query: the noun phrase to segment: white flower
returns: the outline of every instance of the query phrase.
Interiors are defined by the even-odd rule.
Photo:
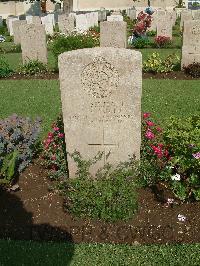
[[[186,218],[184,215],[179,214],[178,216],[178,220],[182,222],[185,222]]]
[[[168,198],[167,200],[167,204],[171,204],[174,203],[174,199]]]
[[[171,179],[174,181],[180,181],[181,180],[181,176],[180,175],[176,173],[175,175],[171,176]]]

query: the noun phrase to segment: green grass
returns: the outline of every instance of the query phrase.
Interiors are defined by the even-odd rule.
[[[21,53],[8,53],[3,55],[4,56],[6,60],[9,64],[12,69],[16,71],[19,67],[20,64],[22,64],[22,57]],[[55,59],[51,51],[49,51],[48,54],[48,67],[51,69],[55,68]]]
[[[170,48],[164,49],[149,48],[147,49],[138,49],[138,51],[140,51],[142,53],[143,57],[143,62],[146,61],[149,56],[153,54],[152,53],[156,52],[160,54],[161,58],[164,58],[171,54],[177,54],[180,58],[181,56],[181,50],[179,49],[168,49]]]
[[[43,124],[44,134],[49,129],[52,122],[54,120],[61,110],[61,106],[59,86],[59,82],[55,80],[20,80],[16,81],[12,80],[1,80],[0,85],[1,104],[0,113],[0,117],[3,118],[13,113],[32,117],[41,116],[43,120]],[[143,80],[143,87],[142,108],[144,112],[151,112],[156,119],[163,125],[165,124],[170,115],[174,115],[180,117],[184,117],[200,113],[199,82],[198,80],[189,81],[163,80]]]
[[[194,266],[200,265],[200,258],[199,254],[200,244],[180,245],[156,245],[134,246],[122,245],[100,244],[81,244],[53,243],[44,243],[24,241],[6,241],[0,240],[0,266],[12,266],[31,265],[65,266],[69,265],[76,266],[80,265],[83,266],[123,266],[127,265],[138,266],[136,265],[153,266],[159,265],[166,266],[180,266],[184,265],[187,266],[191,265]]]

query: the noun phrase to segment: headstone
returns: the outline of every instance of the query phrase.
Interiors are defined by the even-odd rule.
[[[32,24],[37,25],[41,25],[42,21],[41,23],[41,18],[38,16],[32,16]]]
[[[22,55],[23,63],[24,63],[30,60],[40,60],[38,61],[45,63],[43,64],[47,64],[47,52],[46,35],[44,26],[42,25],[27,24],[20,27],[21,33],[21,41]]]
[[[64,53],[59,56],[59,72],[63,118],[66,141],[66,150],[70,154],[77,150],[85,160],[93,159],[99,152],[103,153],[102,159],[90,169],[92,174],[96,173],[98,169],[109,163],[116,166],[121,162],[127,161],[135,155],[138,160],[140,157],[141,133],[141,105],[142,83],[142,56],[140,52],[126,49],[108,48],[94,48],[90,49],[83,49]],[[77,170],[76,165],[69,155],[68,157],[69,178],[74,177]]]
[[[168,23],[166,23],[167,15],[164,19],[163,17],[163,21],[159,21],[159,23],[157,25],[157,38],[158,36],[162,36],[169,37],[171,40],[172,38],[172,21],[168,21]]]
[[[74,19],[73,17],[69,17],[65,14],[63,14],[58,16],[58,24],[60,32],[65,34],[66,35],[70,35],[75,29],[74,23],[75,23]]]
[[[33,16],[31,15],[27,15],[26,18],[27,24],[31,24],[33,20]]]
[[[127,46],[127,23],[123,21],[116,21],[110,22],[106,21],[100,23],[100,46],[103,47],[109,47],[122,48],[126,48]]]
[[[98,21],[101,22],[105,21],[107,17],[107,13],[105,8],[100,8],[100,10],[98,12]]]
[[[128,15],[131,20],[135,20],[136,18],[136,10],[132,8],[128,9]]]
[[[157,11],[155,11],[152,16],[151,27],[150,26],[149,31],[156,31],[157,29],[158,18]]]
[[[76,15],[76,28],[77,32],[84,32],[88,30],[89,29],[88,25],[88,21],[86,15],[84,14],[78,14],[80,15]]]
[[[14,42],[16,44],[20,44],[21,42],[21,32],[20,28],[22,25],[26,25],[27,24],[26,20],[16,20],[18,21],[14,21],[12,25],[13,25]]]
[[[195,20],[200,20],[200,10],[195,10],[192,12],[193,18]]]
[[[41,17],[41,21],[42,23],[45,27],[46,34],[51,35],[52,35],[54,31],[53,30],[54,24],[53,26],[53,21],[51,16],[47,15],[48,16],[43,16]]]
[[[1,15],[0,17],[0,26],[4,25],[3,24],[3,19]]]
[[[200,25],[199,20],[191,20],[189,21],[185,21],[184,24],[183,38],[182,55],[182,63],[181,61],[182,68],[194,62],[196,62],[200,63]]]
[[[193,19],[191,10],[189,11],[190,10],[185,10],[181,12],[181,20],[180,25],[181,31],[183,26],[183,25],[185,21],[192,20]]]
[[[10,36],[13,36],[13,22],[19,20],[18,18],[14,17],[9,17],[8,20],[8,30],[10,34]]]
[[[121,15],[110,15],[112,16],[107,16],[107,21],[111,22],[114,21],[123,21],[123,16]]]
[[[91,15],[92,27],[97,26],[98,26],[98,12],[92,12]]]

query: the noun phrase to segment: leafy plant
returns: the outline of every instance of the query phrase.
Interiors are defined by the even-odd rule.
[[[40,119],[36,119],[33,123],[29,118],[25,118],[15,115],[15,114],[5,119],[0,121],[0,183],[9,183],[16,174],[22,172],[26,167],[32,160],[34,155],[36,145],[40,129],[40,123],[41,123]]]
[[[151,44],[149,40],[147,38],[139,37],[134,41],[133,45],[135,48],[140,49],[147,47]]]
[[[23,65],[20,66],[19,70],[19,74],[26,75],[37,75],[42,74],[47,72],[47,66],[41,62],[37,60],[31,60],[29,61]]]
[[[52,124],[52,129],[48,134],[47,138],[43,141],[43,155],[44,163],[45,167],[49,170],[49,177],[54,180],[62,177],[67,175],[67,165],[66,161],[67,159],[66,150],[64,130],[64,126],[62,118],[62,116],[59,116],[56,122]]]
[[[159,36],[154,39],[155,43],[158,48],[165,48],[170,45],[171,45],[171,41],[170,37],[163,36]]]
[[[147,32],[147,36],[153,36],[151,37],[156,36],[156,31],[154,30],[149,31]]]
[[[13,71],[10,67],[8,63],[7,63],[5,59],[1,54],[0,57],[0,78],[2,78],[9,77],[13,72]]]
[[[180,58],[175,54],[168,55],[165,59],[162,59],[159,54],[155,52],[147,58],[147,59],[143,64],[143,68],[144,72],[159,73],[164,73],[171,72],[174,70],[175,70],[179,69],[180,65]]]
[[[184,67],[184,69],[185,73],[190,75],[195,78],[199,78],[200,76],[200,63],[196,62],[193,63],[188,65],[189,66]]]
[[[101,219],[110,222],[114,222],[118,220],[126,220],[132,218],[137,210],[138,203],[137,205],[136,183],[134,179],[137,173],[135,161],[131,160],[114,168],[110,165],[106,165],[103,169],[99,170],[95,178],[93,178],[89,175],[83,175],[87,166],[91,165],[91,162],[82,161],[80,154],[76,153],[76,160],[78,157],[78,163],[79,173],[76,178],[67,180],[60,184],[60,187],[65,199],[65,208],[76,216],[86,218]],[[92,161],[96,162],[98,159],[99,153]]]

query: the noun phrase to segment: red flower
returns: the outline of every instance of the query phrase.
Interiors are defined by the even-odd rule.
[[[146,138],[150,140],[155,138],[155,136],[151,130],[147,130],[146,134],[145,135]]]
[[[159,127],[158,127],[155,129],[159,132],[161,132],[163,130]]]
[[[49,139],[53,138],[53,133],[51,132],[48,133],[48,137]]]
[[[53,127],[54,132],[55,131],[59,131],[61,129],[58,127]]]
[[[64,138],[64,134],[63,133],[59,133],[58,136],[60,138]]]
[[[146,120],[146,124],[150,127],[154,126],[155,125],[152,121],[148,120],[147,122]]]
[[[144,119],[149,118],[151,114],[147,112],[148,113],[144,113],[143,116]]]

